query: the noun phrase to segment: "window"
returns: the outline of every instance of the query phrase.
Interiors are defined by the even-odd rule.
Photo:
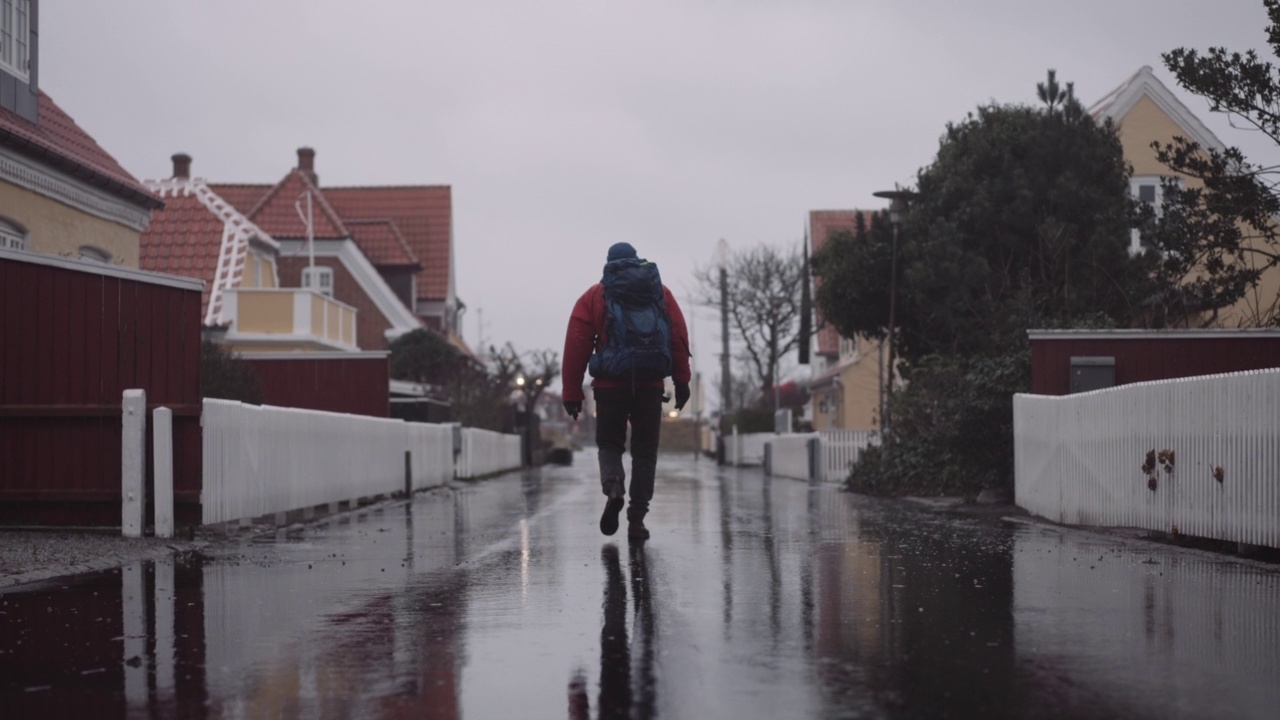
[[[81,246],[79,249],[79,259],[84,260],[103,263],[109,263],[111,259],[111,254],[103,249],[93,246]]]
[[[0,248],[19,250],[25,250],[27,233],[25,229],[20,225],[6,218],[0,217]]]
[[[841,337],[839,343],[839,357],[841,361],[857,361],[859,358],[858,347],[855,339]]]
[[[333,276],[332,269],[327,267],[314,267],[312,268],[304,268],[302,272],[302,287],[315,289],[323,295],[329,297],[333,297]]]
[[[0,0],[0,67],[25,81],[28,79],[30,54],[29,44],[30,38],[30,0]]]
[[[1162,183],[1165,178],[1161,176],[1133,176],[1130,181],[1130,194],[1143,203],[1154,208],[1156,217],[1161,216],[1163,201],[1163,190]],[[1141,252],[1147,247],[1147,243],[1142,240],[1139,228],[1135,228],[1131,230],[1130,253],[1135,254]]]

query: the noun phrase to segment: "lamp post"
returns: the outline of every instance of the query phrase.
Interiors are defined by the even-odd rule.
[[[526,379],[522,374],[516,376],[515,381],[517,388],[521,393],[523,400],[524,419],[522,450],[522,464],[526,465],[530,465],[529,430],[529,412],[528,391],[526,385]]]
[[[722,349],[721,358],[721,410],[722,416],[727,416],[731,408],[731,388],[729,340],[728,295],[727,271],[730,258],[730,250],[727,242],[722,238],[717,245],[716,251],[719,274]]]
[[[889,210],[892,233],[889,310],[887,334],[888,356],[884,400],[881,411],[881,441],[886,447],[890,444],[891,411],[890,407],[894,373],[897,279],[898,239],[902,215],[917,194],[906,190],[896,189],[889,191],[879,191],[872,194],[876,197],[890,200]]]

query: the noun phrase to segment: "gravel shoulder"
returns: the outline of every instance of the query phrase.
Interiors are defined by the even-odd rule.
[[[105,570],[142,560],[150,560],[178,553],[196,551],[208,545],[208,541],[148,538],[127,538],[103,531],[41,530],[4,530],[0,531],[0,590],[75,574]]]

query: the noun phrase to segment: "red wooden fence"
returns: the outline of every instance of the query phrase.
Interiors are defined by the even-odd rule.
[[[181,523],[198,523],[201,464],[200,377],[201,282],[178,277],[30,253],[0,250],[0,524],[119,525],[121,520],[121,402],[124,389],[145,389],[149,410],[163,405],[173,409],[176,519]],[[148,480],[150,484],[150,416],[148,412]]]
[[[382,417],[389,417],[389,361],[387,352],[290,352],[286,353],[247,353],[239,356],[252,366],[261,381],[264,404],[283,407],[292,407]]]

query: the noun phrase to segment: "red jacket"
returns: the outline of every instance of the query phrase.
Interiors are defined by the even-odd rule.
[[[582,387],[590,356],[597,347],[603,347],[605,340],[606,312],[603,285],[598,283],[587,290],[577,301],[570,318],[566,334],[562,368],[563,401],[582,401],[584,397]],[[673,368],[672,377],[676,384],[688,384],[691,378],[689,341],[686,324],[679,306],[669,289],[664,286],[666,311],[670,322],[670,339]],[[618,380],[603,378],[592,378],[592,388],[618,388],[631,387],[632,380]],[[644,380],[636,382],[639,387],[663,387],[662,380]]]

